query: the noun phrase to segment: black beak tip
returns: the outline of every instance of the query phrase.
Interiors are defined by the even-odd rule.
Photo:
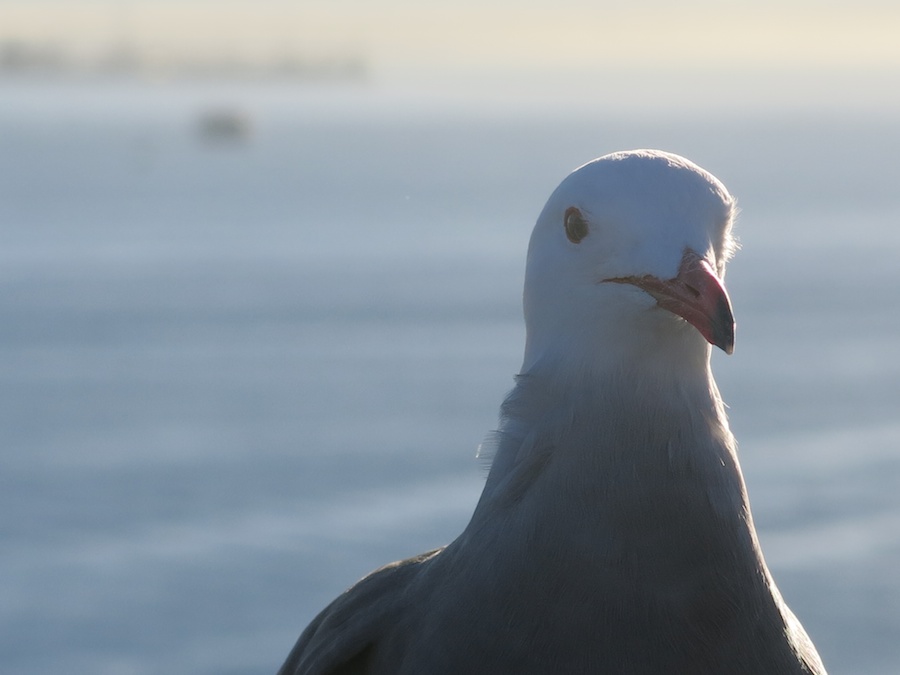
[[[713,331],[714,331],[712,343],[729,355],[733,354],[734,350],[735,336],[735,322],[729,299],[725,296],[719,305],[717,315],[717,320],[713,322]]]

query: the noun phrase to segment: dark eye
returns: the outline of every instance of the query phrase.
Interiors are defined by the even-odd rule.
[[[577,244],[589,234],[589,226],[578,208],[573,206],[566,209],[564,219],[564,224],[567,237],[571,242]]]

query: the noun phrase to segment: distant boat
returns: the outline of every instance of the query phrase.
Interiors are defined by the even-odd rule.
[[[251,119],[245,113],[231,109],[220,109],[206,112],[199,117],[197,129],[199,134],[203,139],[213,141],[228,141],[243,140],[249,137],[252,131]]]

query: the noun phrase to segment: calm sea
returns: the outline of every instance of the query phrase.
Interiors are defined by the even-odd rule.
[[[466,524],[486,473],[474,456],[520,363],[523,340],[520,306],[524,255],[531,226],[546,197],[568,170],[602,153],[633,147],[658,147],[684,154],[719,176],[739,199],[741,250],[727,279],[738,319],[737,352],[713,360],[739,442],[757,524],[772,572],[834,674],[884,675],[900,673],[900,189],[900,129],[894,120],[866,114],[611,114],[562,106],[557,110],[484,109],[477,101],[448,106],[336,87],[45,84],[2,82],[0,97],[0,672],[24,674],[272,674],[312,616],[351,582],[380,564],[447,542]],[[234,137],[203,133],[210,114],[235,122]]]

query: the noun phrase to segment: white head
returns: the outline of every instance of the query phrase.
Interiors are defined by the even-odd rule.
[[[550,197],[535,226],[528,250],[524,302],[527,336],[523,373],[535,372],[544,365],[583,372],[644,363],[677,369],[708,364],[711,343],[732,352],[734,323],[728,297],[722,285],[726,263],[735,248],[730,232],[735,210],[733,198],[715,177],[682,157],[657,151],[642,150],[610,154],[584,165],[568,175]]]

